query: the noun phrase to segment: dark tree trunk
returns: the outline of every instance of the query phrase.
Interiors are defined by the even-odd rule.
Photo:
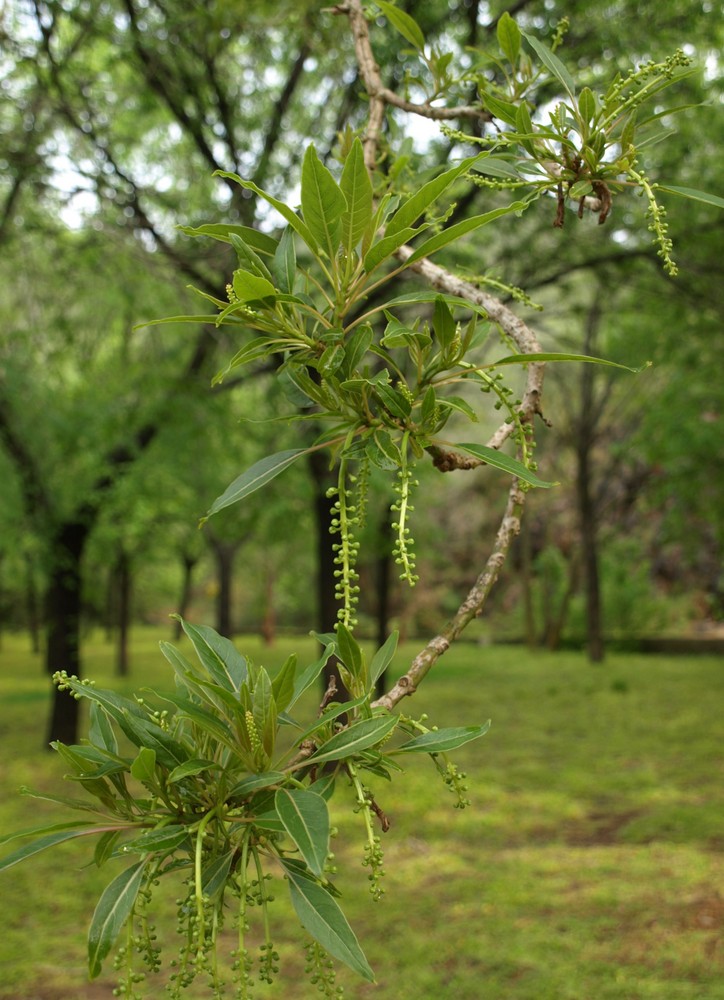
[[[132,578],[130,557],[126,551],[121,548],[116,565],[117,609],[118,613],[117,622],[118,631],[117,646],[116,672],[117,676],[127,677],[129,670],[129,638],[131,611]]]
[[[532,546],[529,517],[522,517],[521,528],[518,538],[518,542],[520,549],[520,574],[523,598],[524,621],[526,645],[530,650],[538,646],[535,621],[535,612],[533,600],[533,567]]]
[[[182,556],[183,574],[181,591],[178,608],[178,613],[182,619],[186,619],[192,595],[192,589],[193,571],[198,561],[198,557],[183,553]],[[177,642],[183,634],[183,628],[181,622],[176,620],[173,627],[173,637]]]
[[[581,368],[580,407],[576,443],[576,485],[581,545],[581,558],[586,607],[587,652],[591,662],[598,663],[604,659],[604,647],[598,545],[598,520],[593,485],[593,450],[601,407],[595,398],[594,387],[595,371],[592,365],[583,364]],[[584,344],[584,354],[591,355],[596,353],[596,339],[600,316],[600,304],[597,298],[589,313]]]
[[[49,675],[63,669],[70,675],[80,676],[80,660],[79,656],[82,577],[81,570],[82,557],[89,533],[89,524],[82,517],[59,526],[51,545],[51,569],[46,598],[46,617],[48,624],[46,659],[46,668]],[[53,697],[47,741],[58,740],[65,743],[75,743],[77,739],[79,703],[66,692],[60,692],[56,686],[53,690]]]
[[[574,552],[568,562],[568,572],[565,590],[557,608],[553,609],[549,606],[546,616],[544,637],[543,642],[547,649],[554,651],[559,648],[562,634],[568,615],[571,600],[578,587],[579,571],[579,555]]]
[[[218,590],[216,608],[216,630],[221,635],[231,639],[233,632],[232,617],[233,566],[236,553],[240,545],[240,542],[227,542],[212,536],[211,541],[217,565],[217,578]]]

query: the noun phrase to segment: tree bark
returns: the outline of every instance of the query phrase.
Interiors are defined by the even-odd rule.
[[[117,676],[126,677],[129,672],[129,637],[131,610],[132,577],[131,572],[131,561],[127,552],[122,547],[117,559],[115,578],[118,591],[116,605],[118,610],[117,623],[118,629],[116,671]]]
[[[178,607],[178,613],[182,619],[186,619],[192,593],[192,587],[193,571],[198,561],[198,557],[184,553],[181,556],[183,568],[182,584]],[[172,632],[175,641],[179,641],[183,633],[183,628],[180,620],[175,620]]]
[[[239,542],[228,542],[212,536],[211,543],[216,558],[218,591],[216,606],[216,632],[230,639],[233,634],[232,615],[233,569],[235,556],[240,544]]]
[[[580,397],[580,407],[576,439],[576,486],[581,544],[581,554],[586,607],[587,653],[591,662],[598,663],[603,661],[605,653],[604,646],[598,544],[598,519],[593,487],[592,457],[598,417],[594,389],[595,372],[593,366],[584,364],[581,368]],[[594,301],[588,316],[583,354],[594,355],[601,310],[599,298]]]
[[[46,658],[46,670],[51,675],[61,669],[72,675],[80,676],[80,627],[82,584],[82,559],[90,528],[88,520],[81,517],[59,525],[51,542],[51,567],[46,599],[46,619],[48,623]],[[77,739],[79,704],[67,691],[59,691],[56,687],[49,722],[48,741],[59,740],[64,743],[75,743]]]

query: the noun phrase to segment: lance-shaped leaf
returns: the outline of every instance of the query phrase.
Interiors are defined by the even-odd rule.
[[[533,362],[551,362],[568,361],[590,363],[622,369],[637,374],[651,366],[651,361],[639,367],[631,367],[604,359],[591,356],[566,353],[547,352],[522,354],[507,356],[490,364],[488,367],[492,368],[504,365],[521,364],[527,364]]]
[[[51,826],[4,837],[0,843],[30,835],[42,831],[46,831],[44,836],[39,837],[0,860],[0,872],[30,857],[59,843],[82,836],[105,832],[106,828],[93,823],[86,825],[79,825],[77,821],[72,823],[56,824]]]
[[[195,626],[178,616],[173,616],[180,622],[185,633],[191,641],[200,660],[214,681],[229,692],[237,693],[247,676],[247,662],[228,638],[220,635],[209,626]]]
[[[132,913],[143,878],[146,859],[119,874],[105,889],[98,903],[91,922],[88,937],[88,957],[90,978],[96,978],[102,970],[102,963],[109,953],[120,931]]]
[[[286,776],[283,772],[275,771],[270,771],[265,773],[253,774],[243,779],[229,791],[228,798],[233,799],[243,798],[258,790],[266,788],[284,781]]]
[[[187,777],[193,776],[208,770],[220,769],[221,765],[213,761],[195,758],[187,761],[172,770],[168,777],[169,783],[175,783]]]
[[[486,464],[502,470],[533,486],[541,488],[551,488],[558,483],[543,481],[532,472],[521,462],[507,455],[487,446],[474,444],[456,444],[455,447],[472,455]]]
[[[279,788],[275,796],[275,805],[277,813],[287,833],[296,845],[310,870],[321,878],[326,859],[329,852],[330,821],[326,802],[323,797],[315,792],[299,789]]]
[[[257,462],[238,477],[230,485],[213,503],[205,517],[201,519],[201,525],[217,512],[243,499],[264,486],[284,471],[305,453],[308,449],[291,449],[267,456]]]
[[[334,650],[334,644],[330,642],[326,645],[322,654],[319,659],[305,669],[300,676],[296,679],[292,698],[287,707],[291,709],[302,695],[316,680],[332,654]]]
[[[514,20],[507,11],[504,11],[498,21],[496,32],[498,42],[502,52],[512,64],[516,64],[520,49],[521,39],[521,32]]]
[[[166,853],[179,847],[189,836],[188,828],[183,825],[175,824],[153,830],[149,830],[129,843],[123,848],[145,854],[149,854],[159,852]]]
[[[386,715],[360,721],[335,735],[320,747],[318,751],[309,759],[311,763],[317,764],[329,760],[336,760],[352,756],[375,745],[385,739],[394,729],[398,721],[398,716]]]
[[[674,194],[688,199],[698,201],[719,208],[724,208],[724,198],[716,195],[685,187],[657,184],[656,190]]]
[[[573,79],[565,66],[557,56],[546,46],[536,38],[524,32],[522,32],[527,42],[536,53],[541,61],[548,69],[554,77],[556,77],[570,96],[575,98],[575,83]]]
[[[261,197],[284,217],[312,251],[316,251],[317,247],[316,241],[309,228],[296,214],[291,208],[261,189],[253,182],[244,180],[237,174],[224,171],[215,171],[213,176],[220,176],[234,180],[243,188],[251,191]]]
[[[293,293],[296,271],[296,257],[292,227],[287,227],[282,235],[274,255],[272,266],[272,272],[278,288],[285,293]]]
[[[344,624],[340,622],[337,628],[337,641],[339,657],[344,665],[350,672],[354,678],[358,679],[363,676],[365,662],[362,650],[358,642],[348,628]]]
[[[527,206],[525,202],[514,202],[508,206],[464,220],[457,224],[447,228],[437,235],[433,237],[417,249],[408,259],[407,263],[410,264],[422,258],[427,257],[463,236],[509,213],[523,211]]]
[[[290,893],[293,905],[301,924],[316,941],[332,956],[342,962],[369,982],[374,982],[374,974],[353,932],[340,908],[329,892],[325,888],[302,873],[299,868],[289,863],[283,862],[289,881]]]
[[[384,673],[395,654],[399,635],[397,630],[390,635],[382,646],[377,651],[374,656],[370,665],[370,687],[374,686],[380,676]]]
[[[232,863],[237,853],[235,848],[215,859],[202,870],[202,890],[203,896],[213,899],[221,892],[226,884]]]
[[[484,154],[478,154],[462,161],[454,167],[425,184],[413,195],[407,200],[388,222],[384,234],[389,237],[412,226],[415,222],[441,195],[459,176],[471,168]]]
[[[374,243],[364,257],[364,270],[369,273],[394,254],[394,252],[406,243],[421,231],[423,227],[413,228],[408,227],[386,236]]]
[[[277,708],[277,712],[283,712],[290,704],[293,696],[296,674],[297,658],[296,654],[291,654],[284,663],[272,681],[272,691],[275,703]]]
[[[484,735],[490,728],[490,720],[484,724],[479,726],[457,727],[451,727],[424,733],[399,747],[389,752],[394,754],[407,753],[438,753],[453,750]]]
[[[340,188],[346,199],[347,207],[342,216],[342,244],[349,253],[356,247],[370,224],[373,213],[373,188],[364,161],[363,149],[359,138],[355,138],[346,159],[340,181]]]
[[[244,226],[225,223],[221,224],[205,224],[198,227],[178,226],[180,232],[193,237],[200,236],[208,236],[228,244],[232,242],[231,236],[235,235],[243,240],[257,251],[269,255],[273,255],[277,247],[277,241],[272,237],[258,230]]]
[[[347,201],[339,186],[328,169],[320,160],[314,146],[310,145],[306,151],[302,167],[301,198],[302,214],[305,222],[317,242],[332,258],[335,254],[340,242],[342,216],[347,209]]]
[[[92,744],[103,749],[107,750],[113,754],[117,754],[118,750],[117,740],[109,716],[97,702],[91,702],[89,716],[90,721],[89,734],[89,739]]]
[[[421,29],[415,20],[407,13],[386,0],[380,0],[376,3],[385,16],[401,35],[416,48],[420,51],[424,50],[425,40]]]

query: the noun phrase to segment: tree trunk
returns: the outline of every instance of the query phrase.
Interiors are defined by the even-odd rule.
[[[598,549],[597,514],[592,478],[592,455],[599,412],[594,393],[594,366],[583,364],[581,368],[580,397],[580,409],[577,432],[576,449],[577,468],[576,473],[576,485],[582,555],[582,565],[586,606],[587,652],[591,662],[598,663],[604,659],[604,646]],[[600,317],[600,303],[597,297],[589,313],[584,344],[584,354],[591,355],[596,353],[595,343]]]
[[[59,670],[64,670],[70,675],[80,676],[80,625],[82,580],[81,569],[82,558],[89,531],[89,525],[83,518],[79,518],[60,525],[51,543],[51,568],[46,600],[48,629],[46,655],[46,669],[50,675]],[[79,703],[65,691],[59,691],[56,686],[53,691],[53,698],[48,733],[48,741],[58,740],[71,744],[77,741]]]
[[[182,585],[178,608],[178,613],[182,619],[186,619],[192,593],[192,587],[193,571],[199,558],[183,552],[182,556],[183,572]],[[173,627],[173,637],[175,641],[179,641],[183,633],[183,629],[180,621],[176,620]]]
[[[117,676],[126,677],[129,672],[129,660],[128,643],[130,626],[132,581],[131,572],[131,562],[127,552],[122,547],[119,552],[116,568],[117,603],[118,615],[117,621],[118,633],[116,668]]]
[[[236,553],[240,545],[240,542],[227,542],[211,536],[211,544],[216,558],[218,590],[216,608],[216,632],[230,639],[233,633],[232,617],[233,566]]]

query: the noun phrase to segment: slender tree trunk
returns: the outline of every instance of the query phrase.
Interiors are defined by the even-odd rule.
[[[50,675],[59,670],[65,670],[68,674],[80,676],[80,625],[82,578],[81,570],[82,558],[89,532],[89,524],[80,518],[61,525],[56,532],[51,544],[51,569],[46,598],[46,618],[48,625],[46,656],[46,669]],[[47,741],[59,740],[65,743],[76,743],[79,718],[78,701],[56,687],[54,691]]]
[[[566,623],[571,600],[578,587],[580,558],[578,553],[574,552],[568,563],[568,572],[565,590],[556,609],[549,608],[546,618],[546,626],[543,641],[547,649],[554,651],[558,649],[560,645],[562,633]]]
[[[193,571],[198,560],[198,556],[192,556],[187,553],[183,553],[182,558],[183,572],[181,592],[178,607],[178,613],[183,619],[187,619],[187,614],[191,599],[192,593],[192,587]],[[183,634],[183,629],[180,621],[175,619],[173,629],[173,637],[177,642]]]
[[[117,624],[118,628],[116,670],[117,676],[127,677],[129,671],[129,638],[131,611],[131,600],[132,584],[131,561],[127,552],[121,547],[116,566],[117,605],[118,613]]]
[[[212,536],[211,543],[216,558],[218,591],[216,606],[216,629],[218,633],[230,639],[233,633],[232,618],[233,568],[236,553],[240,545],[240,542],[227,542]]]
[[[598,663],[604,659],[604,650],[598,544],[598,520],[592,480],[592,455],[598,418],[596,401],[594,393],[594,366],[583,364],[581,368],[580,397],[580,408],[576,444],[576,457],[577,461],[576,484],[582,554],[582,565],[586,607],[587,650],[590,662]],[[597,298],[589,312],[583,353],[590,356],[596,352],[595,342],[600,318],[600,303]]]

